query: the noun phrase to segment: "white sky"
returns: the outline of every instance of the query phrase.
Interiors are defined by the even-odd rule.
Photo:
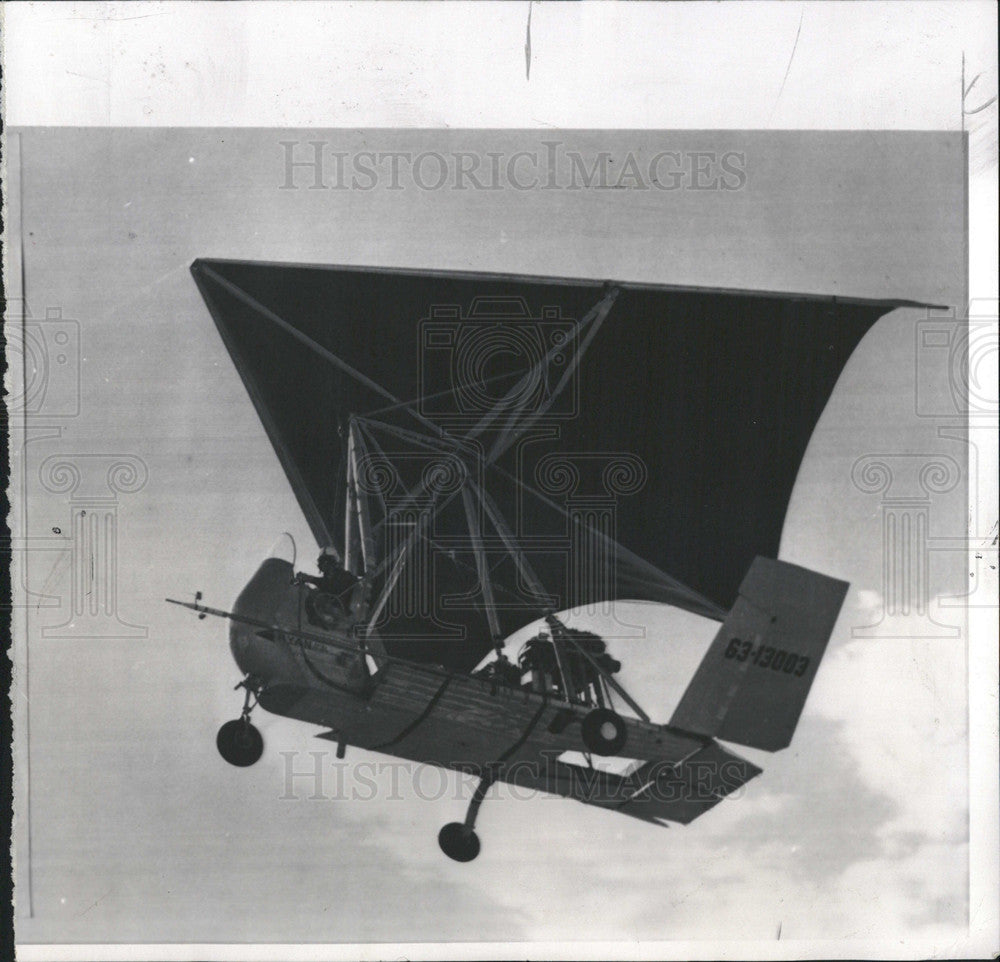
[[[150,630],[147,641],[40,641],[31,649],[33,919],[18,919],[18,941],[696,940],[726,932],[753,939],[806,939],[928,938],[944,952],[965,929],[968,907],[966,657],[960,640],[852,639],[850,628],[872,623],[879,607],[881,539],[879,503],[850,484],[850,465],[867,453],[964,455],[962,444],[937,438],[937,423],[914,418],[913,316],[901,311],[875,328],[850,366],[811,447],[786,529],[782,556],[852,580],[852,592],[792,748],[776,757],[747,752],[766,769],[744,794],[686,828],[663,830],[557,799],[487,802],[480,823],[485,853],[471,866],[453,866],[437,851],[436,830],[465,811],[457,794],[423,802],[402,778],[401,799],[284,801],[281,752],[326,751],[306,727],[258,714],[269,751],[249,773],[228,769],[215,755],[214,730],[239,707],[223,628],[166,608],[161,599],[203,588],[210,603],[226,605],[283,528],[294,532],[305,556],[313,553],[304,522],[186,269],[195,256],[218,256],[580,274],[920,298],[961,306],[955,254],[884,220],[907,215],[939,227],[949,216],[927,192],[907,190],[935,168],[906,162],[853,214],[871,225],[852,236],[810,237],[811,218],[791,203],[771,228],[742,211],[733,235],[728,216],[685,193],[591,209],[570,198],[373,192],[362,197],[276,190],[283,176],[274,132],[108,133],[29,131],[23,136],[24,223],[29,304],[37,316],[53,305],[82,324],[82,412],[50,454],[132,453],[149,466],[149,485],[121,501],[120,614]],[[890,99],[941,104],[939,81],[971,34],[955,30],[950,7],[926,5],[929,41],[902,29],[891,6],[872,14],[883,34],[843,26],[826,6],[766,7],[746,29],[772,38],[802,26],[792,73],[780,87],[787,59],[754,44],[731,76],[701,65],[714,62],[712,13],[629,13],[620,20],[586,5],[551,46],[552,9],[533,7],[531,86],[515,70],[489,78],[457,21],[472,15],[463,5],[426,11],[426,30],[441,29],[435,58],[378,34],[365,45],[355,10],[329,21],[344,50],[295,95],[266,96],[267,69],[292,55],[253,7],[235,34],[194,38],[190,72],[175,68],[163,36],[148,20],[127,27],[120,7],[96,20],[88,7],[5,9],[8,29],[43,29],[83,57],[103,49],[109,73],[81,63],[93,86],[64,79],[34,89],[29,110],[24,84],[46,59],[8,48],[12,123],[173,123],[181,100],[201,98],[204,125],[303,122],[339,91],[329,123],[377,124],[354,85],[386,94],[382,124],[650,126],[670,88],[673,126],[780,126],[838,80],[838,96],[823,99],[829,126],[866,126],[868,106],[892,126],[955,129],[953,111],[910,112]],[[687,616],[663,615],[645,643],[620,643],[630,687],[657,718],[667,718],[713,630]],[[619,103],[608,103],[606,65],[634,59],[637,41],[670,25],[681,55],[670,57],[671,88],[650,46]],[[832,30],[857,40],[854,63],[878,56],[885,81],[875,96],[833,54]],[[525,7],[501,6],[488,41],[522,51]],[[32,582],[57,595],[68,590],[58,552],[33,556]],[[68,520],[66,500],[48,497],[31,506],[36,535]],[[960,554],[934,571],[936,593],[957,594],[966,582]],[[812,197],[852,192],[812,163],[803,175]],[[692,224],[708,224],[726,259],[680,242]],[[934,501],[943,534],[961,533],[961,498]],[[773,201],[788,196],[761,139],[764,194]],[[294,55],[316,63],[323,49],[315,27]],[[405,135],[338,133],[353,147]],[[782,96],[754,107],[750,93],[770,83]],[[916,45],[925,52],[926,74],[903,55]],[[830,165],[865,176],[856,156]],[[740,231],[753,235],[781,249],[749,247]],[[200,5],[192,15],[204,25],[220,15]],[[505,89],[483,109],[481,89]],[[452,113],[434,107],[443,85]],[[353,751],[348,761],[380,761]]]

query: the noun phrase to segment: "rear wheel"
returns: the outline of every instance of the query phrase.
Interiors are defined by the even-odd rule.
[[[259,732],[247,718],[241,718],[223,724],[217,735],[217,747],[220,754],[229,764],[239,767],[249,767],[259,760],[263,752],[263,739]]]
[[[582,733],[584,744],[590,752],[603,756],[614,756],[619,754],[624,747],[627,740],[627,730],[623,719],[610,709],[598,708],[589,713],[584,719],[582,725]]]
[[[456,822],[446,824],[440,831],[438,837],[439,845],[444,853],[450,858],[459,862],[469,862],[476,858],[480,851],[480,842],[474,830],[467,828],[465,824]]]

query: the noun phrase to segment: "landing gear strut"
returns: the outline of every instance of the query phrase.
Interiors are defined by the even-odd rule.
[[[236,686],[245,688],[245,699],[240,718],[223,724],[219,730],[216,742],[219,753],[229,764],[239,767],[249,767],[259,760],[263,752],[263,738],[250,721],[250,713],[256,705],[259,688],[253,677],[249,676]]]
[[[454,822],[446,824],[440,831],[438,837],[439,846],[448,857],[459,862],[468,862],[474,860],[479,854],[481,845],[474,828],[479,809],[496,776],[493,772],[482,775],[469,805],[464,823]]]

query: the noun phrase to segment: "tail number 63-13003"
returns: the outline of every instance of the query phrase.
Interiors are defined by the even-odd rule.
[[[805,674],[810,662],[809,657],[767,645],[757,645],[750,641],[738,638],[734,638],[729,641],[724,653],[725,658],[743,662],[749,660],[754,666],[800,677]]]

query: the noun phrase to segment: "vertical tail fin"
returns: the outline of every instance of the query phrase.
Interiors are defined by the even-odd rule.
[[[757,556],[743,580],[737,600],[692,679],[670,721],[670,726],[773,752],[789,745],[848,588],[846,583],[788,563]]]

